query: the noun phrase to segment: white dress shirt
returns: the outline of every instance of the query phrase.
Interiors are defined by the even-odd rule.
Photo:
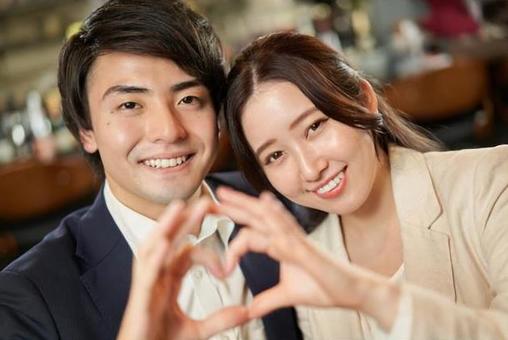
[[[380,328],[375,320],[361,313],[349,310],[337,308],[319,308],[299,306],[296,308],[299,325],[305,339],[320,340],[339,340],[338,334],[344,334],[343,329],[356,326],[361,328],[363,336],[362,339],[391,340],[403,340],[410,339],[411,326],[412,322],[411,299],[409,295],[404,294],[400,300],[398,312],[396,319],[390,333],[386,333]],[[336,258],[348,259],[347,253],[343,241],[339,219],[336,214],[329,214],[327,218],[309,235],[310,239],[314,242],[322,249],[328,252]],[[390,279],[397,282],[402,282],[404,274],[404,263],[399,269]],[[349,322],[354,322],[354,325],[350,325]]]
[[[178,300],[180,306],[191,318],[202,319],[214,312],[224,307],[234,305],[248,305],[252,300],[252,295],[246,286],[244,277],[239,267],[227,278],[223,281],[217,279],[201,266],[193,266],[183,280]],[[104,188],[104,194],[107,207],[114,220],[133,252],[135,257],[141,244],[157,224],[157,222],[146,217],[125,206],[113,195],[107,182]],[[223,256],[228,247],[228,241],[235,225],[229,218],[215,215],[207,215],[202,223],[200,232],[198,236],[188,235],[189,239],[192,244],[208,247]],[[233,328],[211,338],[215,340],[264,340],[265,336],[262,322],[259,318],[241,326]],[[203,189],[208,191],[213,200],[217,201],[212,191],[203,180]]]

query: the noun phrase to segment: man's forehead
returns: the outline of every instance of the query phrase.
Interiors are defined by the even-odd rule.
[[[192,87],[204,87],[203,83],[195,77],[190,75],[173,61],[169,59],[155,56],[113,51],[115,52],[104,53],[98,56],[92,65],[87,76],[87,93],[90,89],[89,86],[98,86],[107,88],[115,86],[127,87],[140,87],[149,89],[151,81],[159,81],[167,85],[170,90],[177,91]]]

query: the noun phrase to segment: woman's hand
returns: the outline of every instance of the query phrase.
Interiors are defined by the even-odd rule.
[[[382,327],[386,329],[390,328],[396,313],[398,304],[398,288],[376,274],[353,265],[346,261],[334,259],[312,244],[294,218],[271,193],[262,193],[259,199],[226,188],[222,188],[217,192],[222,204],[217,207],[220,213],[230,216],[235,222],[245,225],[229,247],[226,267],[229,272],[238,262],[241,256],[250,251],[265,253],[280,262],[280,279],[277,285],[256,296],[250,308],[250,318],[259,317],[278,308],[295,305],[309,305],[323,307],[339,307],[352,309],[364,312],[376,318]],[[393,314],[387,303],[391,303]]]
[[[182,280],[184,276],[193,264],[204,265],[213,274],[218,277],[224,277],[224,270],[220,260],[216,254],[203,248],[194,247],[185,242],[185,237],[195,225],[200,225],[205,215],[211,208],[211,201],[202,199],[191,205],[187,206],[181,201],[172,203],[161,217],[157,227],[140,249],[139,253],[133,265],[132,284],[128,303],[117,339],[121,340],[138,339],[158,340],[163,339],[177,340],[182,339],[206,339],[219,332],[248,321],[248,312],[246,307],[239,306],[226,308],[213,314],[206,319],[199,321],[190,319],[180,308],[177,302]]]

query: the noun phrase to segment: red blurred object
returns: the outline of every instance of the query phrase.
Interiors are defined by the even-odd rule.
[[[430,14],[422,20],[421,24],[426,30],[438,37],[447,38],[455,38],[464,35],[472,35],[477,33],[479,28],[478,24],[471,14],[463,0],[426,0],[430,9]]]

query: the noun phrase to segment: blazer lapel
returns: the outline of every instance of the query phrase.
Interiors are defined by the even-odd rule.
[[[454,286],[450,247],[450,239],[447,226],[441,218],[442,209],[432,183],[432,179],[423,155],[418,152],[398,147],[390,147],[390,160],[392,184],[397,211],[401,227],[405,276],[408,281],[417,285],[429,288],[446,296],[455,301],[456,299]]]
[[[127,301],[131,280],[132,252],[126,241],[117,227],[107,209],[102,189],[94,204],[83,218],[77,231],[76,242],[76,254],[82,261],[84,265],[81,280],[98,310],[104,322],[106,331],[105,338],[115,338],[120,324]]]

